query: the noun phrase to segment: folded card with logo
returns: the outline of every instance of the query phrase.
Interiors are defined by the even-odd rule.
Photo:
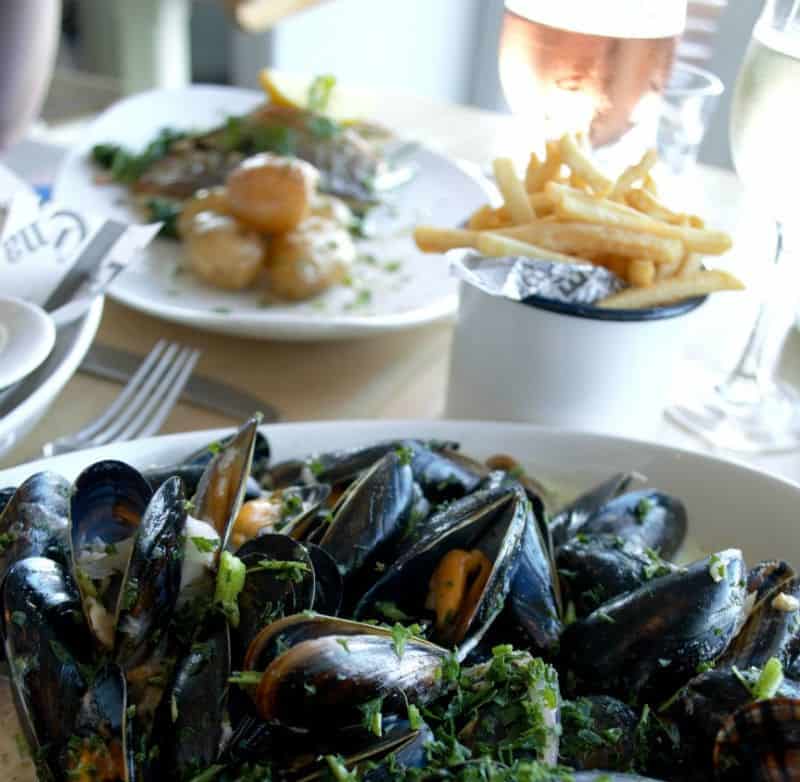
[[[161,228],[159,224],[140,226],[128,225],[89,213],[77,206],[52,202],[42,203],[29,189],[23,188],[12,196],[0,240],[0,290],[40,306],[52,316],[57,325],[71,322],[85,312],[95,297],[104,291],[111,282],[152,240]]]

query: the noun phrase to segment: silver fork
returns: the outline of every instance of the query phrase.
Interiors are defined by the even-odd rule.
[[[50,456],[103,445],[115,441],[120,442],[153,435],[158,432],[176,403],[200,355],[200,351],[161,339],[146,357],[112,404],[99,416],[85,427],[74,434],[59,438],[43,445],[43,455]]]

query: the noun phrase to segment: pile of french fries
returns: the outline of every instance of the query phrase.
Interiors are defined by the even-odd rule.
[[[722,270],[704,270],[701,256],[722,254],[732,246],[729,234],[707,228],[699,216],[672,211],[659,200],[651,172],[658,159],[654,149],[647,152],[638,163],[627,168],[615,181],[604,175],[593,162],[582,134],[568,135],[547,143],[544,161],[532,154],[523,180],[508,157],[494,160],[494,174],[504,202],[498,209],[485,205],[470,217],[467,229],[446,229],[419,225],[414,234],[417,245],[424,252],[441,253],[454,248],[470,247],[489,257],[522,256],[557,262],[598,264],[610,269],[631,286],[597,303],[600,307],[624,309],[653,307],[717,291],[743,289],[743,284],[734,276]]]

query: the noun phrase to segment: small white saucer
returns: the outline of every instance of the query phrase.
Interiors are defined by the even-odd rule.
[[[35,370],[47,358],[54,346],[56,335],[55,325],[49,315],[39,306],[14,297],[0,297],[0,389],[14,384]]]

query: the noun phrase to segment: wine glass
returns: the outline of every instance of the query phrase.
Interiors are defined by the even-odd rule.
[[[0,5],[0,151],[21,138],[40,110],[48,89],[53,69],[60,34],[61,0],[1,0]]]
[[[757,22],[739,74],[733,98],[730,127],[731,142],[735,168],[746,189],[752,192],[776,219],[776,244],[771,277],[748,343],[733,372],[704,397],[689,399],[668,411],[672,418],[713,446],[750,453],[790,450],[800,446],[800,396],[790,387],[777,381],[775,374],[781,345],[789,323],[783,292],[792,286],[791,274],[787,276],[785,246],[790,243],[797,212],[795,183],[800,177],[800,115],[796,108],[800,87],[800,0],[767,0]]]
[[[513,113],[529,125],[537,128],[545,138],[557,137],[566,132],[586,131],[593,146],[602,147],[617,142],[643,122],[653,125],[647,131],[650,138],[640,146],[651,146],[660,107],[660,97],[669,76],[677,43],[686,23],[686,0],[661,0],[657,3],[643,3],[639,0],[610,0],[588,3],[583,0],[506,0],[499,46],[499,72],[504,94]]]

